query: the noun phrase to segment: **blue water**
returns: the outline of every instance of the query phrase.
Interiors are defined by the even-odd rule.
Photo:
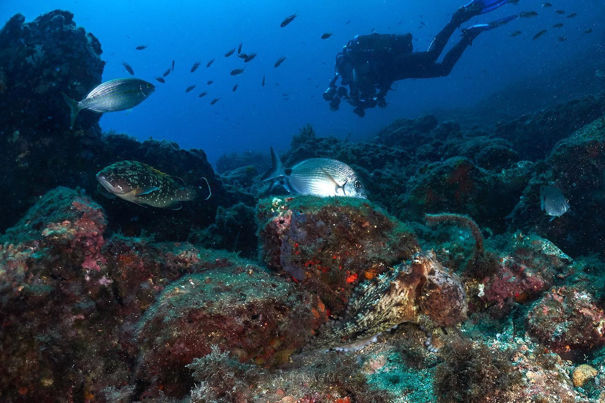
[[[467,108],[514,83],[528,82],[561,70],[586,68],[587,74],[605,65],[605,30],[602,19],[605,14],[605,2],[598,0],[552,1],[553,8],[542,8],[540,0],[523,0],[474,19],[470,23],[483,22],[521,11],[536,10],[540,16],[517,20],[504,27],[482,34],[466,52],[448,77],[397,82],[387,97],[387,109],[369,109],[364,119],[353,114],[349,105],[343,104],[338,112],[332,112],[321,96],[333,74],[335,54],[356,34],[413,32],[415,50],[423,50],[463,2],[442,0],[328,1],[183,1],[3,0],[0,4],[0,21],[5,21],[16,13],[23,13],[29,21],[46,12],[59,8],[74,12],[76,23],[99,38],[103,49],[102,59],[106,62],[103,80],[128,76],[122,65],[125,61],[135,69],[136,76],[157,84],[157,90],[150,98],[131,111],[105,114],[100,121],[104,131],[112,130],[142,139],[154,138],[174,141],[186,148],[202,148],[212,162],[225,152],[249,150],[285,149],[300,127],[310,122],[318,135],[357,139],[367,138],[396,118],[417,116],[435,111]],[[553,85],[553,102],[575,87],[586,84],[558,75]],[[223,54],[241,42],[245,53],[258,53],[255,59],[245,65],[238,57],[225,58]],[[175,59],[175,71],[167,77],[164,85],[155,81],[170,65]],[[280,29],[282,19],[295,12],[298,16],[289,26]],[[578,13],[574,19],[555,14],[556,9]],[[245,67],[244,74],[233,77],[228,72],[237,67]],[[531,40],[534,34],[547,27],[548,33],[536,40]],[[288,58],[278,69],[272,66],[281,55]],[[195,61],[202,62],[196,73],[189,73]],[[319,38],[324,31],[334,33],[327,41]],[[560,29],[550,28],[556,21],[566,24]],[[211,107],[209,101],[220,96],[220,101]],[[517,37],[509,36],[515,29],[523,32]],[[196,88],[188,94],[184,88],[195,84]],[[137,45],[148,45],[144,51],[134,50]],[[205,64],[212,58],[217,59],[209,69]],[[209,92],[205,98],[197,98],[201,91]],[[261,88],[263,74],[268,84]],[[238,84],[237,92],[232,92],[233,84]],[[590,28],[594,31],[590,35],[583,32]],[[451,43],[460,37],[456,32]],[[596,78],[594,86],[603,84]],[[567,39],[560,43],[559,35]],[[520,100],[510,99],[511,105]]]

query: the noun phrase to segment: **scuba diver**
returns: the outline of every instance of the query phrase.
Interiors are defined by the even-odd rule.
[[[336,57],[336,73],[323,95],[324,99],[329,102],[332,110],[338,110],[341,98],[345,98],[354,108],[354,112],[362,118],[365,114],[365,109],[377,106],[386,107],[385,96],[393,82],[408,78],[426,78],[447,76],[464,51],[480,33],[497,27],[517,18],[518,15],[509,16],[486,24],[477,24],[462,30],[462,39],[450,49],[439,64],[437,61],[452,34],[459,26],[473,17],[496,9],[508,2],[508,0],[472,0],[455,12],[450,21],[433,39],[427,51],[413,53],[412,34],[399,35],[393,34],[374,34],[359,36],[350,41]],[[341,86],[337,87],[336,82],[341,77]]]

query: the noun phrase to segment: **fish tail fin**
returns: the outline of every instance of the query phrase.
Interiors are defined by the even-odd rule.
[[[212,192],[211,187],[207,178],[205,177],[201,177],[201,178],[205,183],[208,191],[208,195],[206,196],[204,200],[208,200],[211,198],[212,194]],[[201,186],[200,187],[201,189]]]
[[[262,177],[262,181],[270,181],[275,180],[281,177],[285,176],[285,172],[282,161],[277,155],[272,147],[270,148],[271,154],[272,165],[271,169],[266,172]]]
[[[62,93],[63,98],[67,105],[69,106],[70,110],[70,124],[69,129],[73,129],[74,124],[79,113],[81,109],[78,102],[68,96],[64,93]]]

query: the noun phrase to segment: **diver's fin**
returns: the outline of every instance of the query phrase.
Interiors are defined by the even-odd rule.
[[[506,4],[510,0],[472,0],[463,7],[468,8],[476,9],[479,14],[483,14],[494,10]]]
[[[512,15],[498,19],[489,23],[476,24],[466,28],[462,29],[463,34],[467,39],[471,41],[478,35],[482,32],[490,30],[505,24],[520,17],[516,14]]]
[[[64,93],[61,93],[67,105],[69,106],[70,110],[70,124],[69,129],[73,129],[74,124],[79,113],[82,108],[80,107],[78,102],[73,99],[69,97]]]
[[[137,197],[142,196],[148,195],[159,190],[159,187],[155,186],[157,187],[152,187],[144,189],[143,191],[137,194]]]
[[[282,177],[286,175],[281,159],[277,155],[272,147],[270,148],[271,154],[272,166],[270,170],[269,170],[260,178],[264,181],[270,181]]]

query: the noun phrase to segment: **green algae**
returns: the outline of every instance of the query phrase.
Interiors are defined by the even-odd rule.
[[[420,402],[436,402],[433,390],[433,384],[434,368],[413,369],[407,366],[398,353],[393,352],[388,354],[386,363],[383,367],[371,374],[366,375],[368,384],[375,389],[386,391],[393,396],[392,402],[397,403]]]

